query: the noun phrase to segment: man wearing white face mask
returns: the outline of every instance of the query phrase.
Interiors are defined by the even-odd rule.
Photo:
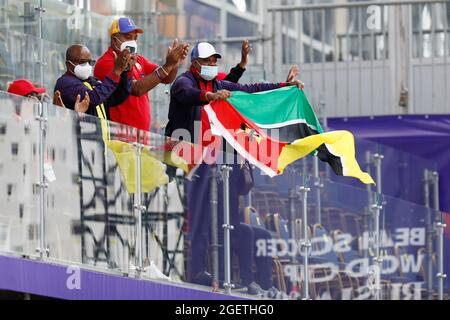
[[[173,82],[177,74],[179,64],[188,54],[188,44],[178,44],[175,40],[166,57],[166,63],[160,67],[139,54],[139,50],[137,41],[140,34],[144,33],[143,29],[139,28],[132,20],[126,17],[122,17],[113,21],[110,27],[109,33],[111,37],[111,44],[109,48],[98,61],[95,67],[94,75],[102,81],[111,72],[113,68],[114,55],[119,53],[128,47],[132,54],[132,59],[128,68],[130,69],[129,76],[132,81],[132,89],[131,94],[122,104],[111,109],[111,120],[137,128],[141,130],[149,131],[151,122],[150,104],[148,94],[148,92],[161,83],[168,84]]]
[[[240,91],[252,93],[271,90],[286,86],[290,86],[295,85],[303,88],[303,84],[301,81],[292,79],[290,82],[274,83],[239,84],[228,81],[217,79],[218,73],[218,60],[221,56],[210,43],[203,42],[196,45],[191,52],[191,66],[189,70],[178,77],[171,87],[171,97],[169,111],[169,122],[166,128],[166,136],[171,136],[174,131],[178,129],[187,129],[193,138],[194,136],[194,121],[201,121],[201,117],[202,107],[212,101],[225,100],[231,96],[231,91]],[[195,143],[199,141],[190,141]]]
[[[77,100],[82,99],[88,94],[90,101],[89,106],[85,113],[96,116],[103,119],[109,119],[109,108],[117,105],[123,102],[129,95],[131,91],[131,82],[127,77],[125,70],[130,63],[131,53],[127,48],[116,57],[113,71],[101,82],[92,76],[92,72],[94,61],[88,48],[83,45],[72,45],[66,52],[66,73],[57,80],[55,87],[55,92],[59,92],[59,96],[63,105],[69,109],[74,110]]]
[[[244,85],[217,79],[218,71],[217,61],[222,57],[211,44],[204,42],[196,45],[193,49],[191,55],[191,66],[189,70],[178,77],[171,88],[169,114],[169,122],[166,128],[166,135],[178,140],[190,136],[193,144],[201,141],[194,141],[194,137],[200,137],[200,124],[202,119],[203,107],[211,101],[225,100],[231,96],[231,91],[241,91],[249,93],[253,93],[271,90],[286,86],[296,85],[303,88],[303,83],[297,79],[286,83],[260,83]],[[190,281],[208,286],[212,281],[211,275],[207,271],[207,264],[206,260],[210,233],[211,217],[210,192],[211,166],[203,162],[195,172],[195,177],[187,183],[187,194],[190,217],[189,221],[191,246],[191,258],[189,268]],[[237,227],[232,235],[233,247],[245,236],[241,233],[239,214],[239,186],[243,184],[243,179],[239,164],[234,164],[230,176],[230,206],[231,224]],[[248,292],[252,294],[262,294],[264,290],[270,290],[272,285],[271,280],[270,256],[268,261],[261,262],[265,268],[261,268],[261,274],[265,274],[265,281],[261,287],[252,279],[251,266],[251,259],[240,259],[240,267],[242,284],[248,288]],[[223,198],[219,192],[218,207],[218,226],[223,225]],[[219,243],[223,243],[223,230],[219,227]],[[219,262],[219,275],[223,275],[223,263]],[[220,262],[224,254],[219,253]],[[219,182],[219,191],[221,187]]]

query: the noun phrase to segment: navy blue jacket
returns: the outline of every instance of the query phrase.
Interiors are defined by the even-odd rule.
[[[119,105],[128,98],[131,93],[131,80],[128,79],[126,71],[120,77],[113,74],[109,76],[102,82],[93,77],[88,78],[86,81],[94,87],[94,90],[90,90],[82,83],[85,82],[68,72],[67,72],[57,80],[54,90],[56,91],[60,91],[64,105],[69,109],[75,110],[74,109],[76,98],[78,94],[81,96],[81,101],[84,97],[86,92],[89,92],[90,100],[90,105],[86,113],[97,117],[96,106],[104,103],[108,118],[109,120],[109,115],[108,108]]]
[[[201,112],[203,106],[210,103],[202,100],[202,91],[200,87],[199,81],[189,70],[178,77],[172,85],[170,94],[169,119],[166,129],[165,136],[171,136],[174,131],[178,129],[184,129],[188,130],[191,136],[191,142],[194,142],[194,125],[195,121],[201,121]],[[272,90],[285,86],[285,83],[280,83],[272,84],[268,83],[246,84],[239,84],[227,81],[223,81],[213,80],[214,92],[221,90],[236,91],[241,91],[249,93],[253,93]]]

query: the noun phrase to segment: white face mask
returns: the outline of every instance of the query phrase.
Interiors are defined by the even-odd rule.
[[[136,40],[132,40],[121,42],[117,37],[113,37],[121,43],[120,50],[120,52],[124,51],[127,47],[133,55],[137,53],[137,48],[138,46]]]
[[[85,80],[89,78],[92,74],[93,67],[88,63],[76,65],[69,61],[73,66],[74,64],[74,72],[75,76],[81,80]]]
[[[204,80],[209,81],[210,81],[216,78],[218,74],[218,66],[205,66],[198,63],[201,67],[200,75]]]
[[[134,40],[130,40],[132,41],[126,41],[121,44],[121,52],[128,48],[132,54],[136,54],[137,52],[137,42]]]

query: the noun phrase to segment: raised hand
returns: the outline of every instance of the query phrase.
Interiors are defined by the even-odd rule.
[[[78,94],[76,99],[75,106],[75,111],[81,113],[87,113],[85,112],[89,109],[90,101],[90,97],[88,93],[86,92],[84,99],[81,102],[81,96],[79,95]]]
[[[286,82],[290,82],[294,81],[297,76],[299,75],[300,71],[298,65],[292,65],[289,71]]]
[[[57,106],[59,106],[65,108],[64,102],[63,102],[60,91],[56,90],[54,93],[53,100],[53,104]]]
[[[166,67],[171,68],[177,67],[187,56],[189,51],[189,45],[185,43],[179,44],[177,39],[175,39],[171,47],[169,47],[169,48],[166,59]]]
[[[131,53],[129,49],[124,49],[118,56],[117,53],[113,51],[114,57],[114,73],[119,76],[130,66],[131,62],[131,57],[132,57]]]
[[[248,57],[252,50],[251,46],[250,45],[249,40],[245,40],[242,44],[241,59],[241,63],[240,61],[239,65],[242,69],[246,69],[245,68],[248,63]]]

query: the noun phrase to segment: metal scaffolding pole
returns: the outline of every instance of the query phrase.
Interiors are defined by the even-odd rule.
[[[42,260],[45,256],[49,257],[49,250],[46,246],[45,233],[45,219],[47,215],[47,205],[46,201],[47,197],[47,192],[48,184],[46,183],[45,172],[46,139],[47,123],[48,122],[46,108],[40,101],[38,104],[38,115],[36,116],[36,120],[39,121],[39,134],[38,138],[39,146],[39,180],[37,184],[39,191],[39,242],[38,247],[36,250]]]
[[[446,228],[446,224],[442,222],[438,222],[436,225],[437,229],[438,237],[437,245],[438,247],[437,254],[438,252],[437,270],[438,272],[436,276],[437,276],[438,280],[438,299],[440,300],[444,300],[444,281],[447,277],[445,273],[444,272],[444,229]]]
[[[314,174],[315,182],[314,184],[316,188],[316,207],[315,218],[315,222],[319,224],[322,224],[321,215],[321,191],[324,186],[321,182],[320,176],[319,173],[319,160],[317,156],[315,156],[313,162],[314,160]]]
[[[295,199],[297,198],[295,189],[291,189],[289,190],[289,194],[290,220],[290,237],[291,239],[295,239],[295,220],[296,216]],[[296,255],[291,256],[292,263],[296,263]]]
[[[433,244],[433,223],[431,217],[430,194],[430,171],[426,169],[424,172],[424,204],[427,209],[426,220],[426,250],[427,264],[426,273],[427,281],[426,279],[427,287],[427,294],[428,300],[432,300],[433,284],[433,276],[432,272],[433,266],[432,262]]]
[[[38,25],[39,43],[39,61],[40,81],[40,85],[44,87],[44,68],[45,64],[44,59],[44,49],[43,28],[43,13],[45,12],[45,8],[43,6],[43,0],[39,0],[39,7],[34,8],[38,13],[39,21]]]
[[[231,290],[234,286],[231,282],[231,232],[235,227],[231,225],[230,218],[230,187],[229,185],[230,173],[232,169],[229,165],[222,166],[223,186],[224,223],[222,227],[224,230],[224,288],[226,294],[231,294]]]
[[[370,227],[369,223],[371,215],[372,207],[374,203],[373,198],[372,190],[372,186],[368,183],[366,187],[367,188],[368,204],[368,210],[364,213],[363,220],[363,232],[369,232]],[[364,160],[366,160],[365,165],[366,163],[366,172],[370,175],[371,175],[372,167],[372,155],[371,151],[366,151],[365,155],[366,159]],[[367,248],[363,248],[363,256],[364,258],[368,258],[368,252]]]
[[[141,162],[141,156],[142,150],[144,146],[138,142],[135,143],[134,142],[136,157],[136,189],[134,209],[135,209],[135,214],[137,218],[136,235],[136,276],[140,277],[142,272],[146,272],[143,265],[143,243],[142,228],[143,230],[142,216],[143,212],[147,209],[142,204],[142,200],[141,169],[142,171]],[[138,135],[138,141],[139,141],[139,133]]]
[[[442,217],[442,213],[440,212],[439,199],[439,176],[438,172],[431,172],[431,180],[433,187],[433,203],[436,215],[435,219],[436,221],[437,249],[437,275],[436,275],[438,282],[438,299],[443,301],[444,297],[444,280],[446,279],[446,275],[444,272],[444,232],[446,225],[443,221]]]
[[[215,291],[219,288],[219,254],[218,250],[219,246],[218,239],[218,187],[216,170],[216,166],[211,166],[211,195],[210,199],[211,207],[211,251],[212,271],[212,275],[213,281],[212,285]]]
[[[46,247],[45,238],[45,220],[47,207],[46,202],[46,189],[49,187],[45,181],[44,170],[46,145],[45,147],[47,120],[43,104],[39,102],[38,109],[38,115],[36,119],[39,121],[39,181],[37,185],[39,189],[39,196],[40,200],[39,211],[39,244],[36,250],[41,259],[49,255],[49,251]],[[43,7],[43,0],[39,0],[39,7],[34,8],[38,13],[39,20],[38,24],[39,46],[39,62],[40,84],[44,86],[44,61],[43,24],[43,19],[42,14],[46,11]]]
[[[309,238],[308,229],[308,220],[307,213],[308,215],[307,200],[307,195],[310,190],[306,185],[300,187],[299,190],[302,200],[303,225],[304,240],[301,246],[302,246],[304,257],[304,279],[303,296],[303,300],[310,300],[309,291],[309,252],[311,247],[311,243]]]
[[[384,156],[378,153],[373,155],[373,162],[376,168],[377,189],[376,200],[372,206],[374,214],[375,232],[375,253],[374,264],[378,273],[377,275],[375,290],[375,299],[380,301],[381,297],[380,278],[381,274],[380,272],[382,265],[383,261],[380,252],[381,245],[380,232],[380,214],[382,209],[383,209],[381,196],[382,192],[382,180],[381,163],[384,158]]]

